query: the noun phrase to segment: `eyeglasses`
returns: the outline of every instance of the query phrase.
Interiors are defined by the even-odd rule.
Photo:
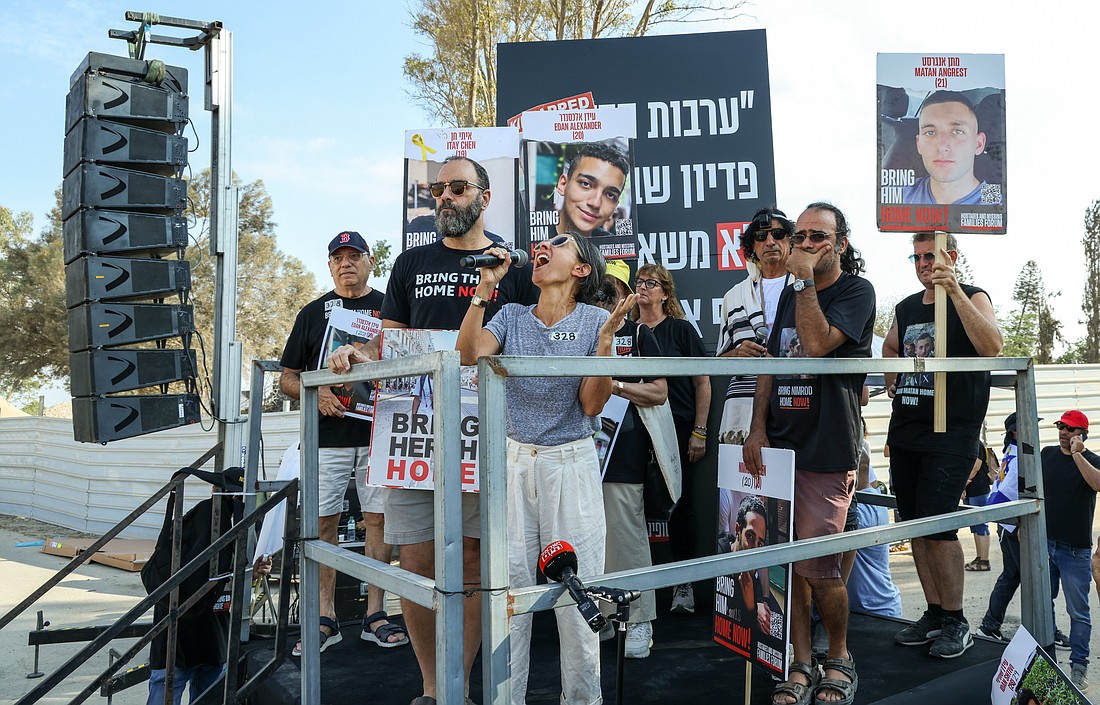
[[[783,228],[771,228],[773,229],[758,230],[753,233],[753,239],[757,242],[762,242],[766,241],[769,235],[776,241],[782,240],[787,237],[787,231]]]
[[[1067,431],[1071,433],[1075,433],[1083,430],[1083,428],[1071,426],[1060,421],[1053,424],[1057,429],[1061,431]]]
[[[651,289],[661,287],[661,282],[655,279],[639,279],[641,278],[635,280],[635,287],[639,289],[642,288]]]
[[[935,261],[937,255],[933,252],[927,252],[922,255],[914,254],[909,255],[908,258],[910,262],[915,264],[923,259],[924,262],[931,263]]]
[[[791,241],[793,245],[798,246],[802,244],[808,237],[812,243],[817,244],[824,242],[831,234],[819,231],[813,231],[808,234],[804,233],[796,233],[791,236]]]
[[[445,191],[449,188],[452,194],[456,196],[462,195],[467,187],[479,188],[485,191],[485,187],[463,179],[446,182],[434,182],[429,185],[429,189],[434,197],[438,198],[442,197]]]
[[[361,252],[351,252],[353,253],[339,254],[334,254],[329,256],[329,261],[334,264],[340,264],[346,260],[352,263],[359,263],[368,254]]]
[[[549,240],[545,241],[545,243],[555,248],[561,247],[567,243],[573,242],[573,247],[577,254],[579,260],[584,261],[579,248],[574,241],[574,236],[567,234],[558,235]]]

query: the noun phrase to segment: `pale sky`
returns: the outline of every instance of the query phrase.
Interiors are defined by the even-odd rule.
[[[1011,184],[1007,236],[967,235],[959,239],[977,284],[990,291],[994,304],[1007,313],[1014,279],[1028,258],[1038,261],[1049,290],[1063,293],[1051,302],[1069,338],[1080,337],[1083,213],[1100,189],[1091,167],[1100,162],[1100,144],[1091,127],[1100,111],[1100,94],[1088,84],[1099,63],[1095,32],[1100,20],[1097,3],[1052,3],[1042,6],[987,1],[892,3],[863,0],[761,0],[746,8],[753,17],[680,26],[683,32],[766,28],[768,39],[778,206],[794,216],[811,200],[831,200],[849,214],[855,246],[862,251],[881,302],[917,291],[906,235],[878,233],[875,226],[876,152],[875,60],[878,52],[949,53],[1002,53],[1006,54],[1007,180]],[[409,29],[406,3],[385,1],[323,3],[164,1],[145,7],[118,0],[90,2],[8,2],[1,5],[4,110],[0,114],[0,205],[34,214],[36,231],[42,228],[61,178],[64,104],[70,75],[88,51],[125,54],[125,43],[107,39],[108,28],[133,29],[122,17],[126,9],[143,9],[200,20],[219,20],[235,34],[234,169],[246,182],[262,178],[274,202],[277,242],[285,252],[301,258],[326,286],[325,244],[339,230],[356,229],[370,241],[385,237],[396,245],[401,215],[402,131],[434,126],[409,99],[401,72],[404,55],[427,47]],[[146,56],[191,69],[191,111],[201,143],[191,162],[196,172],[208,163],[209,121],[202,107],[202,53],[151,45]],[[736,67],[699,66],[700,72],[736,71]],[[179,34],[177,30],[154,28],[154,33]]]

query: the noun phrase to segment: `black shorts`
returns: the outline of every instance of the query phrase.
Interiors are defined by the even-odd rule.
[[[897,499],[898,516],[902,521],[939,515],[957,511],[966,483],[974,464],[974,459],[950,454],[925,451],[917,452],[891,447],[889,460],[892,487]],[[957,530],[922,537],[931,540],[957,540]]]

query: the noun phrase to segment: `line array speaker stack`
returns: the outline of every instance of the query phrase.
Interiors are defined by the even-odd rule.
[[[187,188],[182,176],[187,163],[188,77],[185,69],[148,61],[90,52],[72,76],[66,106],[62,208],[74,436],[77,441],[105,443],[200,421],[196,358],[190,342],[195,329],[191,296],[190,264],[183,258],[188,238],[186,218]]]

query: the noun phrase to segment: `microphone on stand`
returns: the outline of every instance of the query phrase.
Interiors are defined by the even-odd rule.
[[[463,257],[459,261],[460,266],[471,268],[496,267],[503,264],[503,260],[492,254],[480,254]],[[514,250],[509,253],[509,259],[513,266],[522,267],[529,263],[530,259],[528,253],[524,250]]]
[[[564,541],[554,541],[547,545],[540,554],[538,562],[539,571],[549,580],[562,583],[575,601],[582,616],[593,632],[598,632],[606,626],[607,621],[576,575],[578,565],[577,556],[572,546]]]

